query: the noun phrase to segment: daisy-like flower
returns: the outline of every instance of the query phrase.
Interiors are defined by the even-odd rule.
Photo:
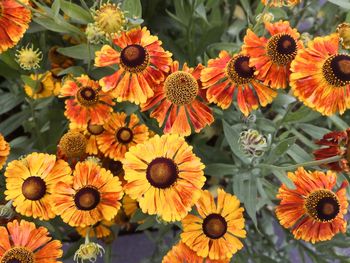
[[[53,193],[54,211],[68,224],[75,227],[84,227],[93,225],[102,220],[111,221],[117,213],[121,206],[120,200],[123,195],[121,184],[118,178],[113,176],[110,172],[101,167],[93,161],[86,161],[84,162],[78,162],[73,173],[73,177],[70,182],[61,182],[57,183]]]
[[[226,109],[231,105],[234,95],[235,90],[237,90],[236,97],[239,109],[247,117],[251,111],[257,109],[259,105],[264,106],[272,102],[273,98],[277,96],[277,92],[271,89],[257,80],[255,74],[255,67],[250,67],[249,64],[250,59],[249,55],[238,54],[231,56],[225,51],[221,51],[218,58],[208,60],[208,67],[202,70],[201,75],[201,80],[203,84],[203,88],[207,89],[207,98],[209,102],[214,103],[221,107],[222,109]]]
[[[173,221],[180,220],[186,216],[200,196],[202,188],[206,179],[203,172],[204,166],[198,157],[193,154],[192,147],[187,144],[183,138],[176,135],[164,135],[160,137],[156,135],[144,143],[130,148],[123,161],[123,166],[127,183],[124,187],[126,193],[133,199],[137,200],[143,212],[153,215],[158,215],[165,221]]]
[[[201,71],[203,67],[200,63],[195,69],[187,67],[187,64],[184,64],[182,70],[179,69],[179,61],[174,61],[171,66],[170,73],[162,84],[155,86],[155,94],[145,103],[141,105],[142,111],[152,109],[150,116],[157,119],[160,128],[165,122],[164,133],[172,133],[187,136],[191,134],[191,124],[194,128],[194,132],[200,132],[206,125],[210,125],[214,120],[212,110],[204,103],[204,99],[200,97],[203,92],[202,86],[199,80]]]
[[[332,239],[334,235],[340,232],[345,233],[347,223],[343,216],[347,213],[348,202],[346,195],[346,188],[348,184],[345,180],[336,192],[332,190],[336,185],[337,177],[335,173],[330,171],[326,173],[319,171],[309,172],[300,167],[293,173],[289,171],[288,176],[294,183],[297,189],[293,190],[288,188],[283,184],[279,189],[277,196],[281,201],[276,210],[276,214],[282,226],[286,228],[290,228],[295,238],[314,243]]]
[[[0,54],[7,50],[7,49],[12,47],[16,45],[23,36],[25,32],[28,28],[31,20],[31,14],[30,10],[26,8],[22,5],[14,0],[2,0],[0,3]],[[22,3],[28,4],[28,0],[22,0]]]
[[[250,57],[249,62],[249,67],[255,67],[255,74],[257,79],[261,80],[264,84],[276,89],[281,88],[285,89],[287,86],[290,73],[290,65],[299,50],[303,49],[303,42],[299,39],[300,35],[296,29],[292,29],[288,21],[281,21],[274,23],[265,23],[265,27],[271,36],[268,39],[264,37],[258,37],[252,30],[248,29],[245,37],[244,38],[244,43],[242,50],[244,54]]]
[[[54,77],[52,73],[49,71],[45,72],[47,73],[41,74],[31,74],[30,77],[33,80],[37,83],[35,87],[30,86],[26,84],[24,87],[25,93],[30,97],[34,99],[46,98],[51,96],[55,96],[58,95],[61,87],[61,81]]]
[[[109,118],[110,114],[113,110],[112,106],[115,104],[110,93],[102,91],[97,81],[91,80],[87,75],[83,75],[73,80],[70,79],[65,82],[60,91],[60,97],[68,97],[65,102],[66,107],[65,115],[70,121],[76,123],[78,126],[83,127],[89,123],[95,125],[102,125]]]
[[[17,220],[8,223],[6,228],[0,225],[0,263],[13,263],[17,262],[26,263],[62,262],[57,260],[62,257],[63,254],[61,241],[56,240],[52,240],[47,229],[43,227],[36,228],[34,223],[23,220],[19,222]]]
[[[265,5],[267,5],[273,7],[280,7],[285,6],[292,7],[300,3],[302,1],[300,0],[261,0],[261,2]]]
[[[79,234],[83,237],[86,237],[87,233],[89,233],[89,237],[94,237],[101,238],[109,236],[112,232],[110,228],[114,223],[113,221],[109,221],[103,220],[98,222],[92,226],[82,227],[77,227],[76,229]]]
[[[246,238],[246,232],[244,229],[244,225],[245,221],[243,215],[244,208],[240,207],[240,202],[237,197],[226,192],[221,189],[218,189],[217,203],[215,204],[214,198],[209,191],[205,190],[196,204],[196,206],[199,216],[188,214],[182,221],[183,229],[183,233],[181,233],[181,239],[188,247],[196,252],[200,257],[207,257],[212,260],[222,260],[229,259],[239,250],[244,246],[238,238]]]
[[[54,218],[55,214],[52,210],[52,194],[56,183],[60,181],[67,182],[70,180],[71,170],[68,164],[62,160],[56,160],[56,156],[42,153],[33,153],[20,160],[15,160],[9,163],[5,172],[7,190],[5,192],[6,200],[13,200],[13,205],[16,209],[17,212],[25,216],[37,218],[44,220],[48,220]]]
[[[124,13],[120,8],[120,4],[116,5],[115,3],[111,3],[107,3],[101,4],[98,10],[96,10],[94,18],[95,23],[96,27],[108,37],[111,38],[115,37],[121,34],[121,33],[124,29],[127,22],[126,17],[125,19]]]
[[[341,171],[350,172],[350,128],[345,131],[335,131],[324,135],[322,139],[316,141],[316,143],[322,147],[314,151],[314,155],[316,160],[320,160],[332,157],[338,156],[342,156],[342,159],[336,162],[326,164],[324,165],[334,171]]]
[[[22,69],[26,70],[37,69],[40,67],[40,63],[43,57],[42,54],[41,50],[39,49],[34,50],[33,45],[30,47],[28,46],[19,50],[16,51],[18,52],[14,55],[16,56],[16,60]]]
[[[125,101],[133,102],[137,104],[146,102],[148,98],[153,96],[153,85],[158,84],[164,80],[164,74],[169,71],[169,66],[171,63],[171,53],[164,50],[161,45],[162,43],[157,37],[150,34],[149,30],[145,28],[134,28],[127,32],[123,32],[120,37],[113,39],[114,44],[121,48],[121,52],[114,50],[110,45],[104,45],[101,50],[96,52],[95,66],[100,67],[115,65],[119,65],[119,69],[114,74],[104,77],[99,81],[104,91],[108,91],[112,90],[114,96],[118,102]]]
[[[308,47],[299,51],[291,66],[290,85],[296,97],[308,106],[324,115],[329,116],[338,112],[342,115],[350,106],[350,55],[343,53],[339,53],[339,38],[338,33],[323,37],[317,37],[308,43]]]
[[[126,153],[130,147],[143,142],[148,139],[148,129],[146,125],[139,123],[139,118],[135,114],[131,114],[127,121],[128,116],[123,112],[119,113],[112,113],[112,114],[109,120],[104,126],[104,132],[97,137],[98,148],[105,156],[110,158],[116,161],[123,159]]]
[[[180,241],[179,243],[173,246],[171,250],[167,253],[165,257],[163,258],[162,263],[192,263],[227,263],[231,260],[228,259],[224,260],[215,260],[205,259],[199,256],[185,244],[184,243]]]
[[[0,132],[0,170],[1,170],[6,162],[7,159],[10,153],[10,146],[8,142],[6,142],[6,141],[2,134]]]

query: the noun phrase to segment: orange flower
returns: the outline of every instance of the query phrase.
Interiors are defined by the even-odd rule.
[[[53,208],[56,213],[62,217],[63,221],[72,226],[86,227],[87,226],[93,225],[102,220],[111,221],[117,213],[121,206],[120,200],[123,195],[121,184],[118,178],[113,176],[110,172],[101,167],[93,161],[86,161],[84,162],[78,162],[75,167],[72,180],[69,182],[60,182],[56,184],[53,196],[54,206]]]
[[[26,8],[22,5],[18,3],[14,0],[2,0],[0,3],[0,54],[16,45],[23,36],[25,32],[28,28],[31,20],[31,14],[30,10]],[[28,0],[22,0],[23,4],[28,4]]]
[[[65,116],[72,122],[76,123],[78,127],[83,127],[88,124],[97,125],[101,125],[109,118],[110,114],[113,110],[114,103],[110,94],[102,91],[101,88],[97,82],[92,80],[86,75],[82,75],[74,80],[67,80],[62,87],[60,93],[60,97],[70,97],[65,101],[66,107]]]
[[[113,43],[122,49],[120,52],[115,50],[109,45],[104,45],[101,50],[96,52],[95,66],[102,67],[118,64],[119,68],[115,73],[100,80],[100,83],[104,91],[108,91],[113,90],[113,94],[117,99],[118,102],[125,101],[133,102],[137,104],[146,102],[147,98],[151,97],[154,93],[152,88],[154,84],[158,84],[164,80],[164,73],[168,72],[172,54],[164,50],[161,46],[162,42],[158,40],[158,37],[151,35],[149,31],[145,28],[134,28],[127,32],[123,32],[120,37],[113,39]]]
[[[323,136],[324,137],[315,143],[323,147],[314,151],[314,155],[316,160],[320,160],[336,156],[342,156],[343,158],[336,162],[326,164],[324,165],[332,170],[337,171],[342,171],[349,172],[350,170],[350,127],[345,131],[337,131],[331,132]]]
[[[113,221],[109,221],[103,220],[98,222],[91,227],[92,226],[82,227],[77,227],[76,229],[79,234],[83,237],[87,237],[86,236],[89,230],[89,237],[93,238],[94,237],[100,238],[107,237],[112,234],[111,228],[114,224],[114,222]]]
[[[290,77],[290,85],[294,93],[303,103],[324,115],[330,116],[337,112],[343,114],[346,109],[350,108],[350,55],[343,53],[339,53],[339,36],[335,34],[323,37],[317,37],[308,43],[308,47],[303,50],[299,51],[291,66],[292,73]]]
[[[290,73],[290,65],[297,53],[297,51],[302,49],[303,45],[301,40],[298,40],[300,36],[296,29],[292,29],[287,21],[280,21],[275,23],[265,23],[265,29],[270,33],[270,38],[260,37],[260,38],[252,31],[249,28],[245,37],[244,38],[244,44],[242,48],[244,54],[250,56],[249,65],[251,67],[255,67],[256,69],[255,76],[266,85],[270,86],[272,88],[286,88]]]
[[[255,67],[250,67],[249,64],[250,57],[247,55],[238,54],[231,56],[225,51],[221,51],[218,58],[208,60],[208,67],[202,70],[201,75],[201,80],[203,83],[203,88],[207,89],[207,98],[209,102],[214,103],[226,110],[231,104],[233,99],[233,94],[237,88],[237,98],[238,106],[242,113],[247,116],[253,110],[257,109],[259,105],[265,106],[270,103],[277,94],[277,92],[272,90],[258,81],[255,76]]]
[[[205,259],[199,256],[184,243],[180,241],[178,244],[174,245],[172,249],[168,252],[164,258],[163,257],[162,263],[192,263],[227,263],[231,260],[228,259],[224,260],[215,260]]]
[[[295,238],[305,240],[313,243],[332,239],[334,235],[340,232],[345,233],[347,223],[343,216],[347,213],[348,202],[346,195],[346,188],[348,184],[345,180],[340,187],[335,193],[332,189],[336,186],[337,177],[335,173],[330,171],[326,173],[319,171],[311,172],[304,170],[303,166],[293,173],[288,173],[288,176],[294,183],[297,189],[293,190],[288,188],[283,184],[280,188],[277,197],[282,200],[276,209],[276,214],[282,226],[286,228],[292,228],[292,232]]]
[[[1,170],[6,162],[7,158],[10,153],[10,147],[9,143],[5,141],[5,139],[1,133],[0,134],[0,170]]]
[[[143,142],[148,139],[148,130],[147,126],[143,124],[139,124],[139,119],[135,114],[131,114],[128,122],[127,119],[127,115],[123,112],[119,113],[112,113],[111,117],[108,122],[104,126],[104,132],[98,136],[97,141],[99,150],[106,156],[116,161],[123,159],[125,154],[130,147]]]
[[[1,226],[0,227],[0,262],[3,263],[17,262],[34,263],[49,263],[54,262],[61,263],[61,261],[57,261],[57,259],[61,258],[63,254],[61,241],[56,240],[52,240],[47,229],[43,227],[36,228],[34,223],[21,220],[19,224],[18,220],[8,223],[6,228]]]
[[[191,134],[191,124],[194,128],[195,132],[201,131],[206,125],[210,125],[214,120],[212,111],[203,101],[200,96],[202,89],[201,84],[199,80],[201,71],[203,67],[200,63],[195,69],[190,68],[184,63],[182,70],[179,70],[179,61],[174,61],[171,66],[170,73],[162,84],[155,86],[155,94],[145,103],[141,105],[142,111],[152,109],[150,116],[158,120],[160,128],[165,122],[164,133],[175,133],[183,136],[187,136]]]

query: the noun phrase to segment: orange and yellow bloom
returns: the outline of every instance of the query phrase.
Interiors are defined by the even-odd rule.
[[[236,99],[240,110],[246,117],[253,110],[257,109],[259,105],[264,106],[272,102],[273,98],[277,96],[277,92],[271,89],[256,79],[255,72],[255,67],[250,67],[249,64],[250,59],[249,55],[238,54],[231,56],[225,51],[221,51],[218,58],[212,59],[208,61],[208,66],[202,70],[201,76],[201,80],[203,84],[203,88],[207,90],[206,96],[210,103],[214,103],[226,110],[231,105],[234,95],[234,93],[237,89]]]
[[[55,155],[51,155],[42,153],[33,153],[20,160],[15,160],[9,163],[5,172],[7,190],[5,192],[6,200],[13,200],[13,205],[18,213],[28,217],[38,218],[44,220],[48,220],[53,218],[56,216],[52,209],[52,195],[56,184],[60,181],[66,182],[70,180],[71,170],[68,164],[62,160],[57,160]]]
[[[32,86],[26,84],[24,87],[25,93],[30,97],[34,99],[46,98],[49,97],[58,95],[60,91],[61,87],[61,81],[55,78],[51,72],[47,71],[46,73],[42,74],[36,74],[38,75],[32,74],[31,73],[30,78],[35,81],[36,85],[36,87],[32,87]]]
[[[0,3],[0,54],[16,45],[23,36],[25,32],[28,28],[31,20],[31,14],[30,10],[14,0],[2,0]],[[22,3],[28,4],[28,0],[22,0]]]
[[[181,239],[188,247],[196,252],[198,256],[199,256],[213,260],[225,260],[229,259],[239,250],[243,248],[243,244],[238,238],[246,238],[246,232],[244,228],[245,221],[243,215],[244,208],[240,207],[240,202],[237,197],[228,193],[221,189],[218,189],[218,193],[217,202],[214,201],[214,198],[209,191],[205,190],[196,204],[197,211],[199,215],[197,216],[190,214],[185,217],[182,221],[183,229],[183,233],[181,233]]]
[[[203,90],[200,80],[200,74],[203,67],[200,63],[195,69],[189,68],[185,63],[181,71],[179,68],[179,61],[174,61],[171,66],[169,74],[162,84],[155,86],[154,96],[153,96],[145,103],[141,105],[142,111],[152,109],[150,116],[157,119],[160,128],[165,122],[164,133],[172,133],[187,136],[191,134],[191,124],[193,127],[195,132],[200,132],[206,125],[210,125],[214,120],[212,111],[205,103],[205,98],[202,98]]]
[[[111,91],[118,102],[125,101],[133,102],[137,104],[146,102],[147,99],[153,96],[153,85],[158,84],[164,80],[164,74],[169,71],[169,66],[171,62],[172,53],[164,51],[161,45],[162,43],[157,37],[150,34],[149,30],[145,28],[134,28],[127,32],[123,32],[120,37],[112,39],[114,44],[121,48],[120,53],[108,45],[104,45],[101,50],[96,52],[95,66],[100,67],[115,65],[119,65],[119,69],[115,73],[100,80],[100,83],[104,91]]]
[[[339,50],[339,38],[338,33],[323,37],[317,37],[308,43],[308,47],[299,51],[291,66],[290,84],[295,96],[307,106],[319,112],[324,115],[330,116],[338,112],[342,115],[350,106],[350,55],[343,53]]]
[[[53,200],[54,204],[54,211],[59,215],[60,215],[64,222],[72,226],[81,227],[91,226],[102,220],[111,221],[117,213],[121,206],[120,200],[123,195],[122,187],[118,178],[113,176],[110,172],[101,167],[93,161],[87,161],[83,162],[78,162],[75,167],[71,180],[67,182],[58,182],[54,190]]]
[[[301,167],[293,173],[289,171],[288,176],[294,183],[297,189],[289,189],[283,184],[280,188],[277,198],[282,200],[276,209],[276,214],[282,226],[286,228],[290,228],[295,238],[314,243],[332,239],[337,233],[341,232],[345,233],[347,223],[343,216],[347,213],[348,202],[346,195],[346,188],[348,184],[345,180],[337,191],[332,190],[336,187],[337,178],[336,173],[329,171],[326,173],[319,171],[310,172]]]
[[[108,122],[103,126],[104,130],[97,138],[98,148],[105,156],[110,158],[116,161],[124,159],[125,154],[130,147],[143,142],[148,139],[148,129],[146,125],[139,123],[139,119],[136,114],[131,114],[127,121],[128,116],[123,112],[119,113],[112,113],[112,114]]]
[[[164,135],[160,137],[156,134],[154,137],[143,143],[130,148],[122,162],[125,173],[125,179],[127,183],[124,187],[126,193],[133,199],[137,200],[141,209],[145,213],[159,216],[165,221],[173,221],[180,220],[186,216],[200,196],[202,188],[206,179],[203,172],[204,166],[198,157],[193,154],[192,147],[187,144],[183,138],[176,135]]]
[[[281,21],[274,23],[265,23],[265,27],[271,36],[268,38],[262,37],[258,37],[252,30],[248,29],[245,37],[244,38],[244,44],[242,48],[243,54],[250,56],[249,63],[249,67],[255,67],[256,70],[254,75],[265,84],[275,89],[280,88],[284,89],[288,86],[288,82],[290,73],[290,66],[298,51],[302,49],[303,47],[302,41],[299,39],[300,35],[296,29],[291,28],[289,22],[285,21]]]
[[[89,230],[89,237],[93,237],[102,238],[107,237],[112,234],[111,227],[114,223],[113,221],[109,221],[103,220],[98,222],[92,226],[82,227],[77,227],[76,229],[79,234],[83,237],[87,237],[86,236]]]
[[[2,134],[0,132],[0,171],[3,168],[10,153],[10,146],[8,142],[6,142],[6,141]]]
[[[62,257],[63,254],[61,241],[56,240],[52,240],[47,229],[43,227],[36,228],[34,223],[22,220],[19,222],[16,220],[7,224],[7,227],[0,226],[0,263],[7,263],[19,262],[32,263],[53,263],[55,262],[60,263],[62,262],[57,260]]]
[[[111,113],[113,110],[112,106],[114,105],[113,99],[110,93],[102,91],[97,81],[91,80],[87,75],[83,75],[75,79],[70,79],[66,80],[60,91],[60,97],[68,97],[65,102],[66,107],[65,116],[72,122],[76,123],[77,126],[83,127],[89,124],[96,125],[101,125],[109,118]]]

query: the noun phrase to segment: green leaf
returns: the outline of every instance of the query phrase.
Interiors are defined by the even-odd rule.
[[[53,2],[51,7],[53,14],[54,18],[55,16],[56,18],[59,13],[61,5],[61,0],[54,0],[54,2]]]
[[[244,205],[248,214],[251,218],[255,226],[257,226],[256,210],[257,198],[257,188],[256,179],[254,175],[250,174],[250,177],[244,189],[246,189],[245,193],[245,197],[244,200],[242,200],[244,203]]]
[[[309,121],[314,120],[320,117],[321,115],[320,113],[316,112],[309,108],[305,106],[301,106],[297,111],[288,113],[284,120],[284,123],[304,122],[308,122]]]
[[[144,220],[149,216],[145,214],[140,210],[142,209],[137,209],[136,211],[130,220],[131,221],[129,222],[136,223],[140,221]]]
[[[84,35],[82,31],[81,31],[76,27],[66,22],[60,18],[55,20],[51,19],[52,18],[40,17],[37,17],[33,18],[33,21],[48,29],[48,30],[60,33],[67,33],[76,34],[80,36],[82,36]]]
[[[93,18],[90,12],[89,12],[83,8],[78,5],[73,3],[70,1],[61,0],[61,8],[65,14],[74,19],[80,22],[85,23],[89,23],[93,22]]]
[[[265,164],[261,164],[260,167],[264,169],[268,169],[268,171],[269,171],[277,177],[281,182],[281,183],[285,184],[288,188],[293,189],[295,189],[295,185],[294,184],[288,177],[285,171],[281,168],[277,167],[273,165]]]
[[[122,5],[122,8],[125,12],[126,10],[126,16],[134,18],[138,18],[142,17],[142,10],[141,1],[139,0],[125,0]]]
[[[27,120],[30,115],[30,112],[28,111],[22,111],[11,115],[11,116],[0,123],[0,130],[3,135],[6,136],[8,135],[19,127]]]
[[[350,9],[350,1],[346,0],[327,0],[330,2],[341,7],[346,9]]]
[[[278,158],[282,157],[285,152],[294,144],[297,138],[295,137],[289,137],[291,138],[287,138],[279,142],[272,150],[267,160],[268,163],[274,163]]]
[[[141,231],[152,227],[157,224],[157,222],[154,216],[149,216],[145,219],[144,223],[143,223],[136,228],[136,231]]]
[[[85,60],[87,61],[93,59],[95,55],[95,52],[100,49],[100,46],[90,45],[90,49],[88,44],[79,44],[79,45],[68,47],[62,48],[58,48],[57,51],[62,54],[69,57],[77,59]]]
[[[58,76],[62,76],[68,74],[72,74],[74,76],[79,76],[86,73],[84,68],[80,66],[71,66],[73,67],[69,67],[63,70],[58,73]]]
[[[343,121],[340,117],[336,115],[334,115],[327,117],[340,129],[345,130],[350,126],[347,123]]]
[[[24,98],[23,96],[17,95],[10,93],[6,93],[4,94],[0,94],[0,114],[6,113],[15,107],[22,102],[23,102]]]
[[[308,134],[314,138],[320,138],[324,136],[325,134],[330,132],[331,131],[325,128],[310,124],[306,123],[302,123],[298,125],[304,132]]]
[[[29,86],[33,88],[37,88],[35,87],[39,84],[38,83],[35,79],[34,81],[30,76],[25,75],[21,75],[21,78],[24,83]]]
[[[211,164],[206,165],[205,172],[207,174],[216,177],[221,177],[227,175],[231,175],[239,170],[237,168],[236,166],[232,164],[217,163],[213,163]]]

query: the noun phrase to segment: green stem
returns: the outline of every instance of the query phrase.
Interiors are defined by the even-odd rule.
[[[303,167],[316,166],[329,163],[335,162],[340,160],[343,158],[340,156],[334,156],[332,157],[326,158],[321,160],[317,160],[301,163],[293,165],[285,166],[278,166],[267,164],[258,164],[257,167],[260,168],[271,168],[283,170],[287,171],[289,170],[293,170],[299,167]]]

